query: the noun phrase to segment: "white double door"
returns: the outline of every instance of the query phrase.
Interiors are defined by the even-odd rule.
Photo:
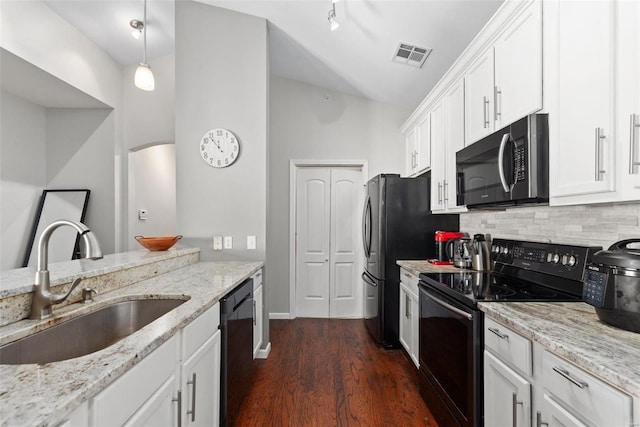
[[[306,167],[296,169],[296,248],[295,317],[336,318],[361,318],[363,307],[363,289],[362,282],[359,278],[361,259],[361,215],[364,196],[364,188],[361,168],[348,167]]]

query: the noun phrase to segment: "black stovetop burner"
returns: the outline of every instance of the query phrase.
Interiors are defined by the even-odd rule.
[[[458,272],[454,273],[426,273],[419,276],[433,286],[455,297],[465,297],[467,304],[482,301],[487,302],[492,301],[515,302],[534,302],[553,301],[557,302],[570,301],[582,301],[580,296],[543,286],[535,283],[503,276],[492,272]]]
[[[591,256],[600,247],[586,247],[500,239],[494,239],[491,250],[491,256],[495,268],[490,272],[475,272],[463,271],[451,273],[424,273],[419,276],[428,288],[445,293],[467,305],[475,306],[477,302],[563,302],[582,301],[582,275],[585,264]]]

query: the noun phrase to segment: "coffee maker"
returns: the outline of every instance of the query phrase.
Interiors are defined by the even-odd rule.
[[[435,231],[435,239],[437,254],[437,259],[433,260],[429,260],[432,264],[439,265],[451,265],[453,260],[453,253],[452,246],[453,240],[468,236],[467,233],[454,231]]]

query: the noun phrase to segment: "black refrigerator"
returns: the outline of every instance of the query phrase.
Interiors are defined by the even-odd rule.
[[[399,346],[399,309],[400,267],[396,264],[396,260],[426,260],[436,257],[435,234],[436,230],[459,231],[459,216],[452,214],[431,214],[430,205],[430,172],[415,178],[403,178],[395,174],[381,174],[368,181],[366,188],[366,196],[363,214],[363,242],[365,259],[365,270],[362,274],[365,288],[364,314],[366,326],[377,343],[385,347],[392,348]]]

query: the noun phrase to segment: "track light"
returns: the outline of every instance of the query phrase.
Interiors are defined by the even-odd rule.
[[[147,1],[144,0],[144,19],[142,23],[143,43],[143,59],[137,68],[135,73],[134,80],[135,86],[146,91],[153,91],[155,88],[155,80],[151,69],[146,60],[146,41],[147,29],[146,20]]]
[[[332,8],[328,13],[328,20],[330,24],[330,29],[331,31],[335,31],[339,27],[339,23],[337,22],[336,17],[335,5],[336,1],[334,1],[336,0],[332,1]]]
[[[143,27],[144,29],[144,23],[141,21],[134,19],[130,21],[130,25],[133,29],[131,33],[132,37],[133,37],[137,40],[141,38]]]

